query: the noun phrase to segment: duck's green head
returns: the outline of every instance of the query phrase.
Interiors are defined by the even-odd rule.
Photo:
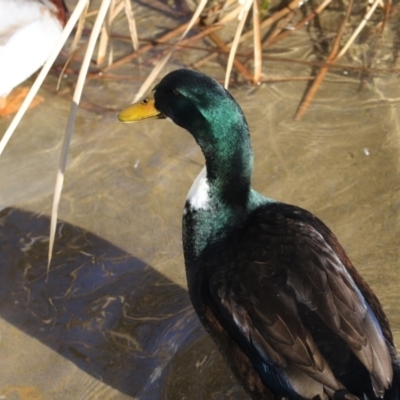
[[[240,107],[230,94],[215,80],[201,73],[186,69],[180,69],[167,74],[154,89],[151,97],[145,99],[141,102],[130,106],[122,110],[118,115],[119,120],[123,122],[131,122],[149,118],[169,118],[175,123],[190,132],[202,148],[206,155],[208,147],[224,143],[224,147],[230,142],[240,141],[242,145],[248,138],[249,134],[247,124]]]
[[[164,77],[154,89],[152,96],[122,110],[118,115],[119,120],[123,122],[131,122],[151,118],[168,118],[191,133],[201,148],[206,159],[207,179],[226,203],[236,201],[243,203],[246,201],[250,188],[251,177],[253,162],[253,157],[247,123],[240,107],[230,94],[215,80],[201,73],[186,69],[181,69],[170,73]]]

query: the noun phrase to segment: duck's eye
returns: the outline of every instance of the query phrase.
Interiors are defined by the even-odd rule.
[[[149,100],[150,99],[146,98],[144,99],[143,99],[141,103],[143,104],[147,104]]]
[[[181,95],[181,94],[177,89],[173,89],[172,92],[173,94],[179,96],[177,95]]]

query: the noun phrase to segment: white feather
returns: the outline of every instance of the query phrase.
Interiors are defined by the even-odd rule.
[[[201,209],[207,209],[209,205],[209,185],[207,179],[207,170],[205,165],[193,183],[188,193],[187,200],[192,208],[196,210]]]
[[[16,86],[25,80],[37,70],[45,63],[62,32],[62,25],[54,13],[56,7],[50,2],[42,2],[35,0],[0,0],[0,97],[4,97]]]

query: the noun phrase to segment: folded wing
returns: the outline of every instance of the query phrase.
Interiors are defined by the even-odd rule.
[[[371,309],[338,255],[313,223],[313,216],[308,220],[299,211],[291,214],[277,214],[261,209],[253,217],[251,223],[244,229],[231,278],[227,281],[216,278],[211,283],[210,291],[227,322],[234,325],[248,346],[254,347],[267,365],[272,365],[281,372],[279,378],[304,397],[317,393],[323,398],[345,387],[337,379],[314,341],[312,334],[304,325],[299,312],[300,305],[317,314],[330,330],[344,341],[369,372],[375,396],[381,397],[390,385],[393,373],[390,355],[380,327]]]

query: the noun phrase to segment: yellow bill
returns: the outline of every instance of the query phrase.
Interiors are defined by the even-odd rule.
[[[155,103],[153,97],[148,97],[150,98],[146,98],[140,102],[129,106],[123,109],[117,114],[117,118],[122,122],[126,123],[138,121],[145,119],[158,118],[164,118],[163,114],[155,108]]]

